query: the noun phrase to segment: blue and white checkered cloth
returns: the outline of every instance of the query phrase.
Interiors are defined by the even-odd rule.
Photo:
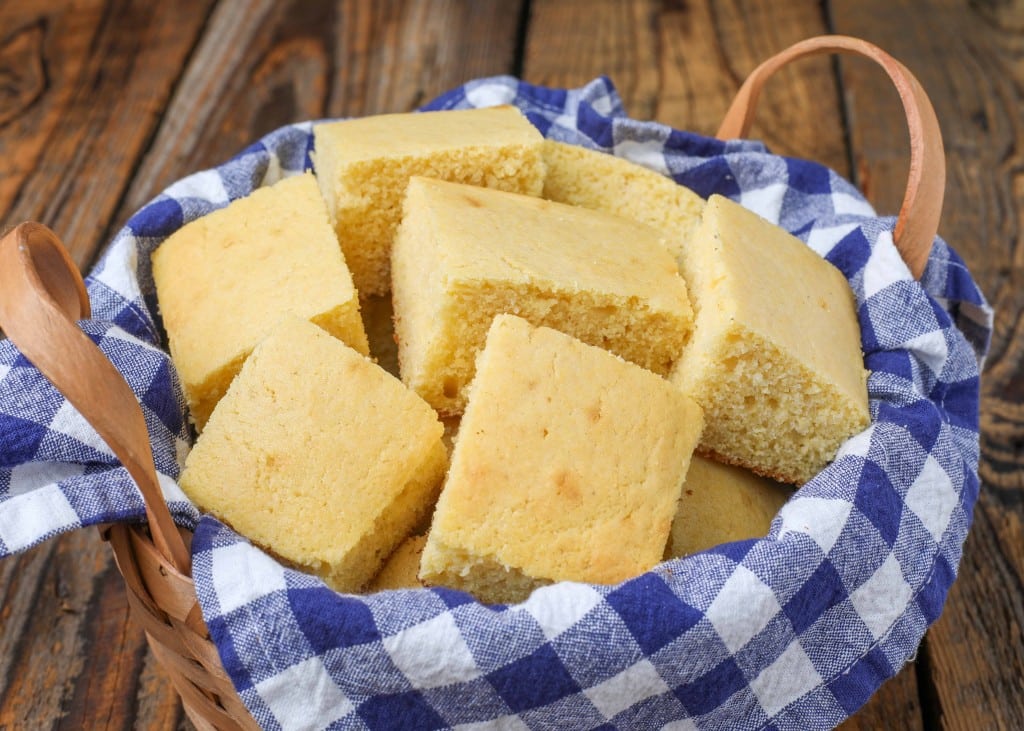
[[[991,312],[962,262],[946,244],[937,240],[922,282],[914,282],[892,243],[893,218],[878,218],[854,187],[821,165],[774,156],[756,141],[721,142],[626,117],[617,94],[605,78],[571,91],[541,88],[503,77],[474,81],[432,102],[430,110],[515,103],[546,136],[614,153],[671,176],[701,194],[722,193],[789,229],[845,272],[857,297],[873,424],[844,445],[834,463],[800,489],[776,517],[767,538],[733,543],[664,564],[616,587],[565,583],[539,589],[522,605],[487,607],[456,591],[421,589],[357,596],[337,595],[316,579],[283,567],[215,520],[198,514],[174,483],[189,447],[182,393],[155,326],[149,254],[172,230],[266,182],[309,168],[310,123],[279,129],[217,169],[198,173],[173,185],[131,219],[87,280],[95,318],[82,325],[126,376],[143,405],[163,485],[177,520],[194,529],[194,576],[203,612],[226,669],[254,717],[267,729],[620,728],[814,729],[832,727],[854,711],[913,655],[929,624],[938,617],[958,566],[977,494],[979,373],[991,330]],[[0,358],[0,556],[23,550],[59,533],[93,523],[141,518],[142,500],[103,442],[7,341],[1,343]]]

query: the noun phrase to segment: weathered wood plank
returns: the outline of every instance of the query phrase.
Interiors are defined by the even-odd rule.
[[[899,58],[916,74],[932,98],[945,138],[948,175],[944,213],[940,232],[964,258],[998,313],[992,349],[982,381],[982,491],[957,582],[952,590],[944,614],[928,634],[926,692],[939,706],[929,710],[942,729],[1024,728],[1024,467],[1024,249],[1021,245],[1020,227],[1024,210],[1022,110],[1024,106],[1024,71],[1019,60],[1024,49],[1024,10],[1019,3],[969,4],[944,0],[929,3],[926,13],[912,0],[832,1],[835,31],[867,37]],[[900,118],[899,106],[885,79],[862,64],[843,63],[843,78],[852,119],[852,141],[857,167],[867,177],[869,192],[882,210],[896,211],[906,178],[905,135],[895,132],[891,120]]]
[[[9,4],[0,7],[0,21],[13,30],[0,44],[0,153],[20,149],[0,183],[0,221],[41,218],[73,244],[77,262],[85,264],[132,212],[173,179],[222,161],[263,134],[283,124],[312,118],[404,111],[471,77],[512,72],[520,11],[519,2],[416,1],[311,3],[220,3],[210,16],[209,2],[194,0],[151,9],[146,4],[82,3],[80,7]],[[106,548],[90,530],[58,539],[0,565],[0,728],[191,729],[169,684],[145,646],[142,633],[126,616],[123,586]],[[73,611],[65,612],[50,599],[56,579]],[[175,36],[184,50],[162,48],[168,34]],[[169,73],[166,83],[154,77],[153,66]],[[203,41],[192,50],[193,40],[201,28]],[[69,191],[58,201],[49,198],[61,190]]]
[[[636,118],[649,119],[712,136],[743,79],[756,65],[774,53],[803,38],[826,32],[826,22],[819,2],[804,0],[780,4],[761,0],[670,2],[651,0],[623,3],[612,0],[537,0],[532,3],[524,57],[523,78],[534,83],[565,87],[578,86],[601,74],[609,76],[618,89],[628,113]],[[796,68],[783,70],[764,92],[752,136],[762,139],[777,152],[819,161],[848,175],[848,160],[838,92],[831,66],[827,61],[813,61]]]
[[[87,265],[102,242],[106,221],[116,208],[200,30],[210,3],[202,0],[186,5],[88,1],[71,4],[64,2],[7,3],[0,6],[0,110],[0,152],[7,163],[0,184],[0,228],[31,218],[49,224],[63,237],[79,265]],[[134,625],[125,624],[123,590],[107,550],[92,531],[62,538],[0,565],[0,728],[70,728],[94,727],[93,705],[109,704],[105,717],[126,728],[162,714],[174,720],[182,714],[176,696],[152,691],[146,713],[136,713],[132,679],[144,637]],[[115,671],[98,699],[96,670]]]
[[[0,563],[0,647],[0,691],[0,718],[10,712],[3,700],[7,694],[6,690],[14,678],[23,673],[15,667],[13,659],[22,652],[21,647],[45,574],[46,568],[57,547],[57,541],[52,541],[34,550]]]
[[[116,220],[122,221],[172,181],[185,174],[218,164],[262,135],[282,125],[310,119],[408,111],[470,78],[512,72],[521,3],[496,0],[473,2],[422,0],[392,0],[370,3],[353,0],[331,3],[261,1],[220,4],[169,108],[154,143]]]
[[[172,727],[185,717],[179,699],[162,671],[155,675],[150,668],[154,662],[141,627],[130,620],[124,582],[116,566],[105,553],[103,557],[104,565],[95,578],[96,595],[88,605],[83,620],[89,627],[82,648],[85,659],[84,671],[75,680],[73,691],[65,706],[60,727],[68,729],[94,728],[101,719],[111,728],[119,728],[129,723],[138,728]],[[110,551],[104,545],[101,550]]]
[[[0,228],[26,220],[39,220],[54,228],[66,243],[78,264],[85,266],[102,242],[106,223],[117,206],[204,21],[211,0],[196,0],[190,3],[152,3],[136,0],[84,0],[74,3],[48,0],[35,3],[0,3],[0,81],[0,153],[5,161],[5,172],[0,184]]]
[[[82,530],[0,563],[0,610],[4,617],[1,646],[3,662],[0,672],[0,729],[117,728],[156,728],[154,721],[167,719],[172,729],[181,716],[180,704],[162,675],[156,683],[143,676],[146,651],[142,630],[128,620],[124,586],[107,548],[95,530]]]

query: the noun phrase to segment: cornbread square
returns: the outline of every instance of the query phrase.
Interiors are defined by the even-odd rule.
[[[705,201],[697,194],[658,172],[610,154],[552,140],[546,140],[542,149],[547,170],[542,197],[549,200],[610,213],[646,224],[662,231],[665,235],[665,243],[672,255],[677,258],[699,222]]]
[[[388,558],[381,569],[367,587],[367,593],[393,589],[418,588],[426,586],[418,577],[420,561],[427,537],[425,534],[408,538],[402,542]]]
[[[500,313],[514,313],[537,325],[549,326],[611,351],[658,374],[667,374],[681,353],[692,328],[692,312],[685,285],[659,231],[639,223],[604,213],[514,194],[422,178],[410,180],[403,219],[393,251],[393,301],[401,378],[443,415],[457,414],[465,407],[466,389],[473,377],[475,356],[482,346],[493,317]]]
[[[555,581],[570,580],[609,584],[637,575],[661,560],[691,455],[703,426],[700,407],[666,380],[612,354],[545,327],[535,328],[519,317],[504,315],[496,317],[487,337],[454,450],[450,470],[436,508],[421,562],[421,580],[468,591],[487,602],[522,601],[532,589]]]
[[[683,487],[678,510],[672,524],[665,556],[670,558],[688,555],[720,544],[765,536],[774,517],[793,493],[793,488],[763,477],[742,468],[717,462],[694,454]]]
[[[735,203],[718,195],[710,197],[700,226],[680,257],[680,268],[688,284],[696,313],[694,335],[672,379],[703,406],[707,423],[699,451],[783,482],[803,484],[832,460],[841,442],[869,424],[866,378],[854,295],[842,273],[795,237]]]
[[[168,336],[170,352],[183,384],[193,422],[200,431],[252,349],[286,312],[316,323],[361,352],[367,353],[367,339],[360,316],[359,301],[312,174],[287,178],[183,226],[153,252],[152,266],[160,310]]]
[[[288,317],[255,349],[213,413],[188,458],[179,484],[198,506],[289,563],[317,575],[339,591],[357,591],[371,579],[394,548],[428,514],[433,505],[448,458],[441,440],[442,426],[429,406],[371,361],[311,323]]]
[[[385,294],[390,290],[390,249],[400,219],[405,186],[411,176],[420,175],[538,196],[543,188],[544,168],[541,150],[542,136],[514,106],[503,106],[481,109],[384,115],[320,124],[314,128],[316,173],[357,288],[362,295]]]

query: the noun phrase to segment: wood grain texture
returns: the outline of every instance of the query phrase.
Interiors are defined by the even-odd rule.
[[[921,678],[924,696],[934,701],[931,718],[938,727],[953,729],[1024,729],[1024,395],[1024,252],[1019,229],[1024,217],[1024,129],[1022,125],[1024,70],[1019,60],[1024,49],[1024,7],[1019,3],[964,3],[945,0],[930,2],[926,13],[912,0],[832,1],[832,14],[837,31],[864,36],[898,56],[919,78],[933,100],[946,143],[948,174],[945,209],[940,233],[958,250],[997,311],[992,348],[982,380],[982,489],[960,571],[943,614],[926,639],[927,671]],[[900,151],[906,140],[883,121],[898,113],[897,103],[882,81],[853,64],[843,65],[843,86],[850,111],[853,153],[870,195],[881,210],[895,210],[907,169]]]
[[[0,148],[8,165],[0,179],[0,226],[35,217],[54,227],[72,245],[76,261],[86,264],[132,213],[174,179],[221,162],[267,131],[286,123],[314,118],[407,110],[470,77],[520,71],[528,81],[574,87],[602,73],[613,78],[631,115],[711,134],[744,76],[761,60],[800,38],[831,31],[860,35],[886,48],[916,72],[932,95],[947,141],[949,184],[941,233],[959,250],[997,307],[996,331],[983,385],[983,491],[959,580],[917,663],[904,668],[843,729],[1024,728],[1024,578],[1024,252],[1019,242],[1024,185],[1021,170],[1024,11],[1019,3],[892,0],[773,1],[763,0],[527,0],[236,1],[43,0],[0,4]],[[123,585],[95,531],[80,531],[0,563],[0,729],[188,729],[192,727],[135,625],[126,617]],[[882,211],[895,212],[906,175],[906,152],[896,96],[873,67],[858,63],[811,59],[787,70],[766,88],[753,134],[779,153],[818,160],[855,179]]]
[[[525,80],[558,87],[579,86],[598,75],[608,75],[616,86],[630,116],[651,120],[712,136],[745,76],[762,60],[798,40],[828,31],[820,2],[807,0],[778,3],[767,0],[689,1],[640,0],[632,3],[615,0],[535,0],[531,5],[523,68]],[[752,136],[763,140],[775,151],[821,162],[848,175],[848,160],[837,86],[830,61],[818,59],[783,70],[767,88],[759,108]]]
[[[409,111],[451,87],[475,77],[512,72],[520,3],[495,0],[473,2],[414,0],[320,2],[257,0],[246,3],[220,2],[170,106],[155,141],[132,184],[131,191],[116,218],[121,222],[167,185],[183,175],[221,163],[263,135],[285,124],[320,118]]]
[[[89,1],[72,2],[3,3],[0,11],[0,103],[0,149],[6,164],[0,183],[0,227],[27,219],[42,220],[59,232],[79,265],[87,265],[105,240],[106,225],[127,188],[139,157],[161,118],[180,71],[202,29],[210,3],[200,0],[188,4]],[[0,728],[110,728],[149,727],[155,719],[172,729],[182,719],[181,705],[160,674],[152,672],[142,633],[127,620],[123,584],[106,549],[91,530],[60,538],[0,565],[0,613]]]
[[[0,641],[0,729],[175,728],[183,716],[178,699],[164,679],[147,668],[147,652],[144,636],[128,619],[124,585],[106,546],[94,530],[81,530],[0,563],[0,616],[3,620]]]
[[[210,3],[203,0],[187,3],[150,3],[143,0],[48,0],[32,3],[16,2],[0,4],[0,106],[0,153],[7,164],[0,182],[0,229],[25,220],[38,220],[52,227],[68,246],[77,263],[85,266],[105,239],[106,224],[128,186],[140,154],[160,118],[181,67],[200,31]]]

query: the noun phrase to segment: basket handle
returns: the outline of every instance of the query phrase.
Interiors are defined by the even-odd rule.
[[[946,171],[944,149],[940,130],[932,104],[919,82],[905,66],[875,45],[861,39],[839,35],[824,35],[798,42],[762,63],[748,77],[739,90],[716,135],[719,139],[726,140],[747,136],[753,121],[755,109],[762,86],[778,69],[791,62],[808,56],[836,53],[845,53],[865,57],[875,62],[885,70],[899,93],[905,112],[910,135],[910,167],[906,191],[897,220],[894,235],[895,244],[915,278],[921,278],[938,229],[944,194]]]
[[[18,348],[68,400],[96,430],[123,464],[141,491],[154,544],[177,569],[186,575],[190,574],[190,557],[174,523],[158,483],[147,429],[141,407],[126,381],[102,352],[74,322],[90,316],[88,296],[81,275],[57,236],[43,224],[28,222],[19,225],[0,240],[0,326]]]

